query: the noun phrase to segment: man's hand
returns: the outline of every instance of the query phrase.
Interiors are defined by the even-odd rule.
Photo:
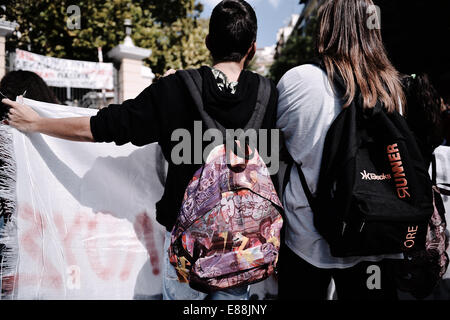
[[[23,132],[33,132],[37,131],[37,124],[41,118],[34,110],[27,106],[18,102],[13,101],[9,99],[3,99],[2,102],[10,107],[8,114],[8,118],[5,123]]]

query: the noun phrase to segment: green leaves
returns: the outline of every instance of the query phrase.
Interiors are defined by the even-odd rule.
[[[6,10],[0,9],[0,15],[11,21],[16,21],[20,25],[19,29],[21,37],[16,34],[8,38],[7,45],[8,50],[19,48],[37,53],[56,57],[92,61],[97,61],[97,47],[102,47],[105,57],[105,61],[108,61],[106,53],[125,39],[124,19],[132,19],[133,28],[132,37],[135,45],[152,50],[152,56],[144,62],[150,66],[157,75],[164,73],[168,68],[181,68],[196,67],[209,62],[209,53],[204,43],[204,39],[207,33],[208,21],[199,18],[203,6],[194,0],[110,0],[106,1],[86,0],[46,0],[42,1],[24,0],[10,0],[6,5]],[[71,30],[68,26],[67,21],[72,14],[67,13],[67,8],[71,5],[76,5],[80,8],[81,16],[81,28]]]

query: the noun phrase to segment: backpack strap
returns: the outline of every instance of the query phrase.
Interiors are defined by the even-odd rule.
[[[271,85],[270,80],[264,77],[260,76],[259,77],[260,82],[259,85],[257,99],[256,103],[255,110],[250,120],[245,129],[246,130],[250,128],[261,129],[262,125],[267,109],[269,102],[271,94]]]
[[[436,158],[434,152],[432,155],[432,182],[433,186],[435,186],[437,185],[436,180],[437,182],[436,164]]]
[[[314,198],[311,192],[307,183],[306,178],[302,169],[302,164],[300,163],[299,165],[296,161],[295,163],[296,167],[298,172],[299,178],[306,197],[310,206],[312,211],[314,212],[316,211],[315,207],[316,209]]]
[[[306,178],[302,169],[302,165],[301,163],[299,164],[296,162],[291,158],[286,169],[286,170],[283,181],[283,193],[284,193],[290,177],[290,173],[294,165],[296,166],[299,178],[300,181],[306,197],[309,205],[312,211],[315,212],[316,210],[315,199],[313,195],[310,190],[306,180]]]
[[[194,101],[196,107],[200,114],[202,119],[208,128],[212,129],[213,128],[220,130],[224,137],[226,132],[224,127],[219,123],[210,117],[208,113],[205,111],[203,101],[202,92],[203,84],[203,80],[198,70],[190,69],[188,70],[183,70],[177,71],[180,75],[188,89]]]
[[[450,184],[447,184],[443,183],[438,185],[446,187],[444,188],[438,187],[439,192],[441,195],[450,196]]]
[[[283,182],[283,194],[290,179],[290,174],[292,169],[294,165],[296,166],[299,178],[306,197],[309,205],[312,211],[315,212],[316,208],[313,194],[310,190],[306,180],[306,178],[302,169],[302,163],[295,162],[293,158],[289,155],[290,156],[284,177]],[[304,63],[305,64],[310,64],[318,67],[326,73],[328,73],[324,65],[322,60],[318,58],[314,58]]]
[[[206,111],[204,107],[202,95],[203,80],[198,70],[194,69],[187,70],[180,70],[178,72],[184,81],[189,90],[194,101],[197,109],[199,111],[202,118],[208,128],[215,128],[220,130],[225,138],[226,136],[226,129],[209,115]],[[261,128],[268,105],[271,94],[271,87],[270,80],[264,77],[260,76],[260,80],[256,104],[254,111],[244,130],[251,129],[249,128],[257,129]]]

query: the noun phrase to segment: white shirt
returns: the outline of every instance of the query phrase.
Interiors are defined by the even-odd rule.
[[[281,129],[286,140],[286,146],[290,154],[297,163],[301,163],[310,190],[314,194],[317,188],[325,138],[328,130],[334,120],[342,110],[343,103],[333,92],[326,73],[318,67],[313,65],[302,65],[287,72],[280,81],[278,85],[279,96],[277,122],[277,127]],[[293,166],[283,198],[283,203],[285,210],[286,233],[285,237],[286,245],[295,253],[309,263],[319,268],[349,268],[362,261],[379,261],[385,258],[402,258],[402,255],[371,256],[359,257],[333,257],[330,252],[329,245],[316,229],[313,222],[313,214],[306,198],[295,166]]]

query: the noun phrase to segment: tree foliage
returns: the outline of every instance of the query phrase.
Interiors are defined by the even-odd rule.
[[[280,53],[276,58],[270,69],[270,76],[274,81],[278,82],[285,73],[296,66],[300,65],[312,60],[316,54],[316,45],[315,39],[317,24],[316,20],[313,16],[303,31],[295,30],[289,38]]]
[[[97,61],[97,47],[102,47],[106,62],[108,59],[106,53],[125,39],[124,19],[131,19],[133,26],[132,38],[135,45],[152,50],[152,56],[145,61],[157,75],[170,68],[180,68],[195,67],[209,62],[209,54],[204,43],[204,39],[207,33],[207,21],[199,18],[204,6],[194,0],[112,0],[103,1],[91,0],[8,0],[0,9],[0,15],[8,20],[17,22],[20,26],[18,30],[7,42],[7,48],[11,50],[18,48],[45,55],[62,58]],[[68,26],[67,21],[73,18],[73,13],[67,11],[70,5],[75,5],[80,8],[81,22],[80,28],[71,30]]]

